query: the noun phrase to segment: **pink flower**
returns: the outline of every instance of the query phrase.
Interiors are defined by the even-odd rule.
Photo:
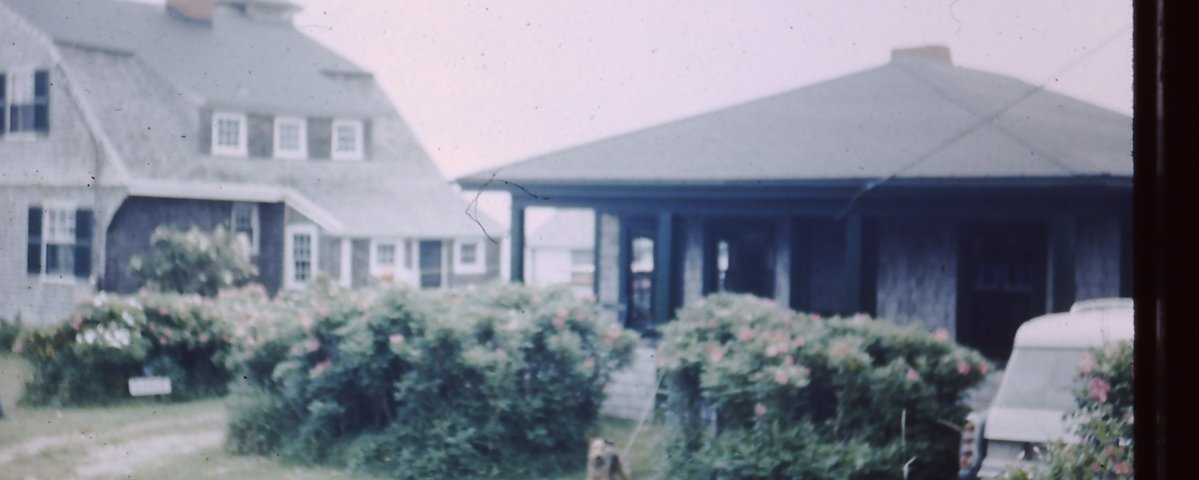
[[[949,336],[949,332],[943,328],[939,328],[934,331],[933,335],[936,340],[941,341],[948,341],[950,337]]]
[[[802,348],[806,343],[806,339],[801,336],[796,338],[794,342],[795,348]]]
[[[75,331],[79,331],[82,327],[83,319],[81,315],[76,315],[72,324],[72,326]]]
[[[782,385],[786,385],[790,380],[788,372],[786,370],[779,368],[781,369],[777,369],[774,375],[774,380],[776,384]]]
[[[495,354],[496,352],[497,357],[502,360],[507,360],[508,356],[505,350],[501,348],[497,348]]]
[[[767,412],[767,409],[765,405],[761,403],[757,403],[754,409],[755,416],[761,417],[765,416]]]
[[[310,372],[310,378],[314,378],[320,376],[331,364],[331,359],[326,359],[319,363],[314,366]]]
[[[1113,473],[1120,475],[1129,475],[1132,473],[1131,469],[1127,464],[1123,462],[1119,462],[1112,467]]]
[[[1099,378],[1092,378],[1088,386],[1088,396],[1101,402],[1106,402],[1109,393],[1111,388],[1107,382]]]
[[[582,365],[584,369],[589,371],[595,368],[596,361],[595,361],[594,357],[589,357],[584,361]]]
[[[864,323],[869,320],[869,316],[864,313],[857,313],[852,317],[851,321],[856,324],[860,324]]]
[[[201,333],[198,337],[199,342],[203,344],[208,342],[209,338],[208,334],[204,333]]]
[[[561,308],[556,311],[554,319],[563,319],[567,318],[568,314],[568,310]]]
[[[738,337],[742,342],[747,342],[753,339],[755,335],[753,331],[747,328],[746,328],[739,331]]]
[[[168,340],[166,336],[159,336],[158,341],[159,339],[159,344],[165,346],[168,342]]]
[[[780,350],[776,344],[772,344],[766,347],[765,354],[766,356],[772,358],[776,356],[780,353]]]
[[[822,318],[822,316],[821,315],[817,313],[814,313],[810,315],[813,320],[821,320]]]
[[[709,343],[707,347],[709,355],[709,359],[711,363],[719,363],[723,359],[724,353],[724,349],[719,346],[715,344]]]
[[[793,357],[793,356],[788,355],[790,356],[785,357],[784,360],[784,364],[788,366],[791,366],[795,364],[795,361]]]
[[[308,352],[316,352],[320,347],[320,343],[318,339],[314,337],[310,336],[305,343],[305,347]]]
[[[552,321],[554,328],[559,331],[563,330],[565,327],[565,321],[563,317],[555,317]]]
[[[1093,355],[1089,352],[1085,352],[1082,356],[1079,362],[1079,367],[1080,375],[1084,376],[1089,375],[1092,371],[1094,367],[1094,359]]]
[[[981,361],[976,365],[976,369],[978,370],[980,374],[986,375],[989,371],[990,366],[987,362]]]
[[[13,344],[11,348],[14,353],[22,353],[24,349],[24,343],[23,339],[17,339]]]
[[[906,379],[909,381],[918,381],[920,377],[919,376],[918,372],[917,372],[913,369],[909,368],[909,369],[906,374]]]
[[[403,334],[398,333],[394,333],[389,335],[388,339],[390,344],[395,345],[400,345],[405,342],[405,338]]]
[[[970,363],[965,360],[959,360],[957,364],[957,369],[958,373],[962,375],[966,375],[970,373],[971,369]]]

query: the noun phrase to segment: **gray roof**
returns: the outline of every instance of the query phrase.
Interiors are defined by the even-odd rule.
[[[71,67],[73,87],[86,93],[86,99],[127,170],[130,184],[158,182],[154,188],[130,188],[131,192],[152,191],[171,196],[174,185],[210,196],[177,192],[195,198],[230,198],[252,191],[251,198],[274,198],[263,192],[291,191],[303,197],[301,202],[334,219],[340,234],[355,236],[482,237],[481,226],[465,214],[466,204],[442,175],[386,96],[370,76],[326,75],[323,71],[364,72],[287,25],[259,23],[235,16],[218,16],[211,28],[169,17],[162,6],[107,0],[3,0],[57,42],[62,61]],[[359,162],[214,157],[200,152],[200,109],[205,106],[225,106],[236,111],[285,115],[338,116],[368,116],[371,121],[370,159]],[[503,235],[502,228],[481,213],[479,220],[491,235]],[[191,56],[191,63],[175,58]]]
[[[571,184],[724,184],[760,181],[815,181],[872,180],[896,174],[901,179],[940,179],[995,178],[1132,177],[1132,118],[1001,75],[960,67],[934,59],[900,57],[882,66],[754,101],[561,150],[495,169],[463,177],[459,182],[469,186],[482,184],[497,170],[497,179],[516,183]],[[1025,95],[1024,99],[986,124],[981,122]]]
[[[256,22],[239,15],[220,15],[209,25],[183,21],[166,14],[164,6],[109,0],[5,0],[24,17],[56,41],[119,52],[131,53],[186,94],[196,95],[214,105],[232,105],[255,108],[263,111],[294,113],[337,113],[347,115],[368,115],[387,111],[390,106],[358,93],[353,82],[347,82],[337,74],[370,75],[366,71],[329,50],[289,25]]]
[[[529,247],[540,247],[586,249],[593,248],[595,241],[595,218],[594,211],[589,209],[558,209],[553,215],[528,236],[526,242]]]

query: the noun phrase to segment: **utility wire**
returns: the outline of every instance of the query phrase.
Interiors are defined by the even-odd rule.
[[[950,137],[926,153],[919,156],[913,161],[885,177],[867,182],[850,200],[844,209],[837,214],[835,219],[839,221],[849,214],[863,196],[880,185],[896,178],[961,140],[995,121],[1002,115],[1040,91],[1044,90],[1047,84],[1076,67],[1082,62],[1119,38],[1133,27],[1131,22],[1105,38],[1094,47],[1073,59],[1051,75],[1050,78],[1029,89],[1003,107],[984,117],[970,127]]]

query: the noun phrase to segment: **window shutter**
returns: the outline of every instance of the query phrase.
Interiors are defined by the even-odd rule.
[[[5,74],[0,73],[0,136],[3,136],[7,132],[6,119],[7,121],[6,95],[7,81]]]
[[[49,129],[49,97],[50,91],[49,70],[37,70],[34,75],[34,130],[38,132],[48,133]]]
[[[76,235],[74,249],[74,273],[77,278],[87,278],[91,276],[92,258],[92,237],[94,223],[92,210],[88,209],[78,209],[75,216],[76,222]]]
[[[42,270],[42,210],[40,206],[31,206],[28,210],[28,234],[27,263],[27,273],[32,274],[40,274]]]

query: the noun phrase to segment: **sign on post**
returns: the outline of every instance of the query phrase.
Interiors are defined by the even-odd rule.
[[[129,379],[128,386],[130,395],[136,397],[140,396],[167,395],[171,394],[171,380],[167,377],[134,377]]]

